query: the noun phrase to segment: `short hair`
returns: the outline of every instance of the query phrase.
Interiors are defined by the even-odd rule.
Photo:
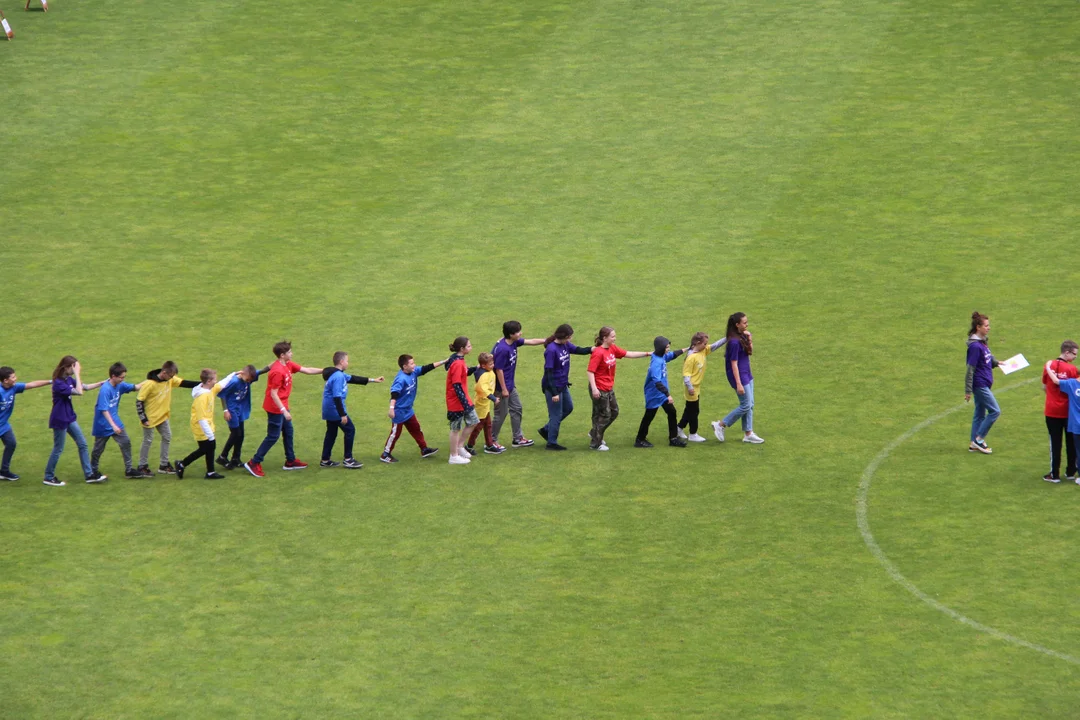
[[[118,377],[124,375],[127,371],[126,366],[121,362],[116,362],[110,366],[109,372],[111,377]]]
[[[16,373],[13,368],[9,366],[2,366],[0,369],[0,382],[5,381],[10,377]]]
[[[171,360],[166,360],[162,365],[161,370],[174,373],[178,372],[178,367],[176,363]]]
[[[248,364],[243,368],[243,372],[249,376],[253,380],[257,378],[259,373],[258,369],[252,364]]]
[[[409,361],[413,359],[413,356],[408,354],[403,354],[399,356],[397,361],[399,368],[403,368]]]
[[[696,345],[699,343],[708,339],[708,334],[704,332],[699,332],[694,333],[691,339],[690,344],[692,346]]]
[[[478,357],[478,365],[484,365],[493,362],[494,358],[492,353],[486,352],[481,352]]]
[[[279,357],[292,349],[291,343],[287,340],[283,340],[273,345],[273,352],[275,357]]]
[[[1061,353],[1072,352],[1076,352],[1080,350],[1080,346],[1075,341],[1071,340],[1065,340],[1061,345]],[[0,369],[0,375],[2,375],[3,369]]]
[[[205,383],[216,377],[217,373],[215,369],[209,368],[203,368],[200,374],[200,381]]]
[[[336,351],[333,355],[332,364],[336,366],[338,364],[343,360],[348,357],[348,353],[345,351]]]
[[[522,330],[522,326],[520,322],[513,320],[503,322],[503,327],[502,329],[504,338],[509,338]]]

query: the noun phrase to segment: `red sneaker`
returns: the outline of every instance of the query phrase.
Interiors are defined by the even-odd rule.
[[[252,475],[259,478],[264,478],[265,474],[262,469],[261,464],[249,461],[242,466]]]
[[[283,470],[301,470],[307,468],[308,464],[296,459],[287,462],[283,466]]]

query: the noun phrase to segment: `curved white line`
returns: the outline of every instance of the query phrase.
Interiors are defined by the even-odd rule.
[[[868,495],[872,479],[879,466],[897,448],[919,432],[952,414],[970,406],[966,404],[961,404],[923,421],[908,430],[885,447],[873,460],[863,472],[858,490],[856,512],[858,526],[863,540],[873,556],[883,567],[892,579],[921,601],[957,621],[1000,640],[1041,653],[1045,655],[1071,663],[1080,665],[1080,658],[1039,645],[978,622],[947,606],[927,594],[905,577],[876,542],[871,531],[868,516]],[[998,392],[1005,392],[1041,380],[1041,375],[1003,388]]]

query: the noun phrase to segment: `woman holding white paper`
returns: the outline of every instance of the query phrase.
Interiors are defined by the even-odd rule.
[[[1000,408],[991,390],[993,383],[992,369],[999,366],[988,346],[988,336],[990,329],[989,317],[976,311],[971,315],[971,325],[967,342],[967,362],[965,384],[965,402],[975,399],[975,405],[970,438],[969,451],[991,454],[993,450],[985,443],[985,438],[993,425],[1000,416]]]

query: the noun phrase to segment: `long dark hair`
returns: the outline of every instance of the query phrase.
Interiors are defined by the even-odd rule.
[[[614,332],[614,328],[607,326],[602,326],[598,332],[594,342],[596,347],[602,346],[604,340]]]
[[[752,355],[753,349],[751,339],[738,330],[737,326],[747,315],[741,312],[736,312],[729,316],[726,329],[726,336],[728,340],[737,339],[743,350],[748,356]]]
[[[52,376],[53,380],[65,378],[67,369],[74,366],[79,361],[74,356],[66,355],[59,362],[57,366],[54,370]]]
[[[545,347],[556,340],[565,340],[571,337],[574,333],[572,326],[564,323],[558,326],[555,330],[553,334],[545,339],[544,342]]]
[[[985,321],[989,319],[988,316],[982,314],[977,311],[974,311],[971,316],[971,326],[968,332],[968,338],[978,333],[978,329]],[[988,341],[984,339],[983,342],[987,343]]]

